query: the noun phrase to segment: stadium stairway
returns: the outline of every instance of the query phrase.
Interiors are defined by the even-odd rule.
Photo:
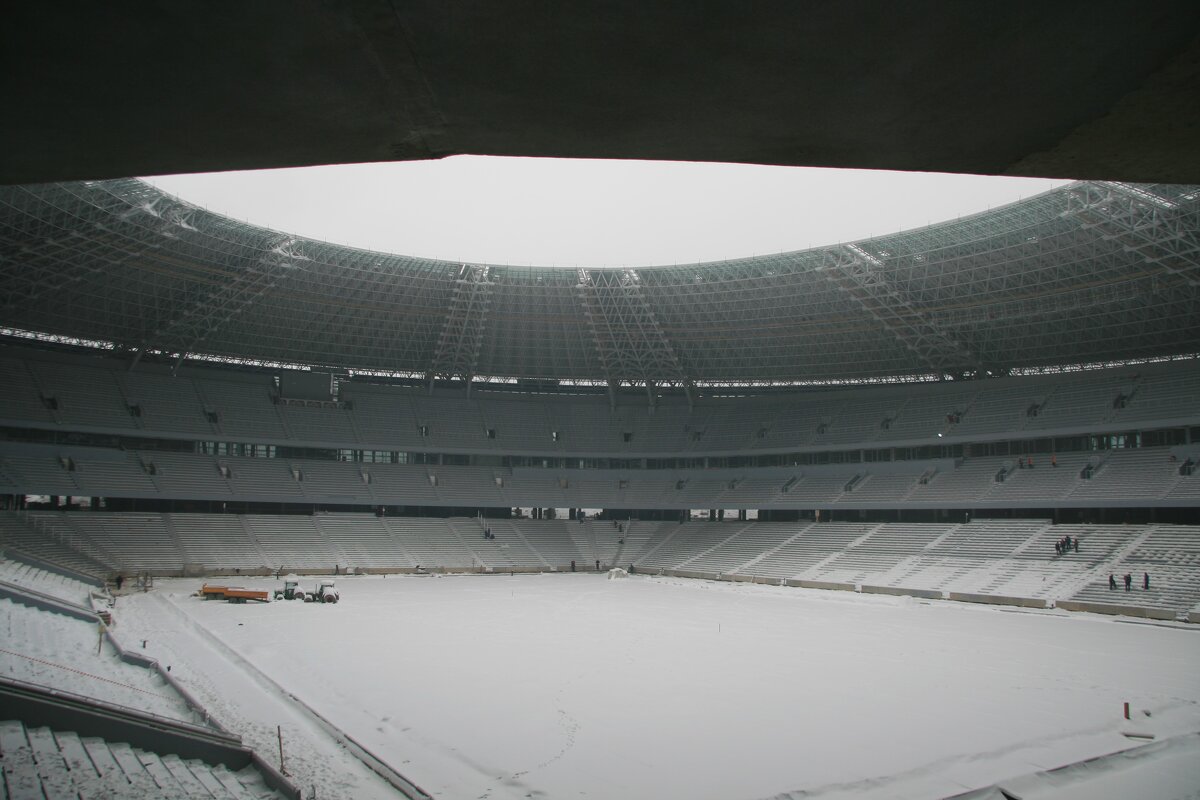
[[[176,755],[164,755],[133,747],[128,744],[44,727],[28,727],[20,720],[6,719],[0,722],[0,764],[3,768],[5,796],[12,798],[131,798],[260,800],[285,796],[267,786],[261,774],[252,765],[236,771],[196,759],[183,759]]]
[[[101,551],[85,537],[81,536],[68,525],[59,520],[28,513],[0,512],[0,540],[5,548],[10,548],[48,562],[60,565],[79,573],[98,577],[112,574],[118,569],[112,556]]]
[[[5,582],[74,604],[86,607],[90,603],[92,591],[99,591],[97,586],[20,561],[7,558],[0,554],[0,581]]]

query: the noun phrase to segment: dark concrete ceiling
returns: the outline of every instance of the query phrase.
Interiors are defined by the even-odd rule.
[[[688,0],[621,2],[358,0],[340,3],[280,0],[218,5],[161,0],[130,5],[27,3],[8,13],[3,38],[4,123],[0,127],[0,184],[438,157],[460,154],[695,160],[1193,183],[1200,181],[1200,6],[1195,0],[1096,0],[1092,2],[886,3],[876,1],[723,3]]]

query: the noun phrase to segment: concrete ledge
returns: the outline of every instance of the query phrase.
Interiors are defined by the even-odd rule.
[[[97,736],[109,741],[121,741],[161,755],[174,754],[186,759],[195,758],[210,764],[222,764],[234,771],[252,764],[258,769],[267,785],[291,800],[301,800],[302,792],[289,779],[242,744],[240,737],[228,733],[140,712],[136,710],[108,704],[68,692],[54,690],[0,677],[0,693],[5,709],[27,725],[74,731],[82,736]]]
[[[722,580],[722,576],[718,573],[685,570],[663,569],[661,574],[672,577],[676,577],[706,580]]]
[[[95,611],[40,592],[0,580],[0,597],[7,598],[19,604],[93,623],[98,622],[98,616]]]
[[[1190,623],[1196,623],[1200,624],[1200,610],[1195,610],[1189,612],[1187,616],[1187,621]]]
[[[65,577],[99,588],[104,588],[104,580],[99,576],[78,571],[24,552],[18,548],[9,547],[4,551],[9,558],[44,570]]]
[[[1148,619],[1167,620],[1176,620],[1176,612],[1169,610],[1128,605],[1063,600],[1056,603],[1056,607],[1069,611],[1086,612],[1113,615],[1118,615]]]
[[[863,593],[879,594],[899,596],[909,596],[926,599],[944,599],[944,593],[939,590],[915,589],[900,587],[876,586],[865,584],[860,588]]]
[[[1017,606],[1031,608],[1048,608],[1047,600],[1041,599],[969,593],[950,592],[947,596],[948,600],[963,602],[1012,606]]]
[[[857,591],[857,587],[852,583],[791,579],[784,580],[782,585],[801,588],[844,591]]]

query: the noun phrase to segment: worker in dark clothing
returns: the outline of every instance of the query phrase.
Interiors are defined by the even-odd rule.
[[[115,579],[116,588],[119,592],[121,590],[123,585],[124,579],[122,575],[117,575]]]
[[[598,571],[600,570],[600,563],[598,559],[595,562],[597,572]]]
[[[1124,576],[1124,581],[1125,591],[1130,591],[1132,582],[1132,578],[1130,573],[1126,573]]]
[[[1144,590],[1148,590],[1150,587],[1150,581],[1149,577],[1148,572],[1144,572],[1143,586]]]
[[[1074,550],[1077,554],[1079,551],[1079,538],[1077,537],[1073,540],[1073,544]]]
[[[1110,591],[1117,588],[1116,580],[1114,575],[1110,573],[1109,578],[1109,587]]]

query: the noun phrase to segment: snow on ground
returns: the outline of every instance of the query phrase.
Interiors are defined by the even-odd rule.
[[[619,582],[592,575],[339,578],[343,601],[332,607],[291,602],[237,606],[187,596],[199,581],[162,581],[157,592],[120,599],[117,616],[170,653],[178,673],[216,712],[261,752],[270,753],[276,721],[285,720],[285,744],[299,723],[233,664],[214,666],[213,657],[246,659],[435,796],[453,798],[759,798],[774,797],[935,798],[1134,746],[1120,731],[1131,729],[1164,737],[1200,729],[1200,631],[1173,625],[1130,624],[1118,619],[851,594],[637,576]],[[163,598],[229,646],[225,653],[190,632],[164,608]],[[1136,711],[1133,723],[1121,718],[1124,700]],[[349,790],[320,797],[366,795]]]
[[[278,766],[278,725],[282,736],[286,771],[305,793],[326,800],[394,800],[400,795],[330,737],[312,719],[234,652],[195,627],[172,603],[188,607],[191,601],[205,602],[187,595],[199,587],[201,581],[160,581],[157,591],[118,596],[115,614],[122,643],[146,639],[145,653],[172,667],[172,672],[223,727],[238,735],[263,758]],[[329,659],[328,649],[310,642],[286,662],[281,674],[310,671]],[[286,602],[273,606],[239,605],[206,601],[234,627],[260,610],[285,611]],[[302,626],[293,635],[302,641],[307,636]]]
[[[1049,774],[1029,776],[1006,783],[1004,787],[1023,800],[1126,800],[1130,798],[1169,798],[1173,800],[1200,800],[1200,735],[1190,735],[1148,745],[1104,760],[1100,763],[1067,767]]]
[[[145,712],[193,723],[200,721],[174,689],[150,669],[122,662],[108,641],[100,645],[98,625],[81,620],[17,604],[7,599],[0,599],[0,675],[59,690],[66,691]]]

